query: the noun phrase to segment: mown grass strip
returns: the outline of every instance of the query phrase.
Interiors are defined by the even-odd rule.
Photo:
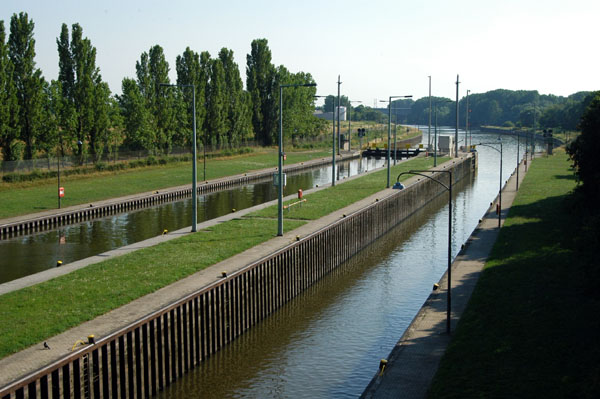
[[[600,391],[598,357],[600,353],[599,328],[600,300],[589,297],[584,291],[585,282],[584,263],[572,243],[583,234],[571,208],[571,190],[576,186],[573,172],[569,167],[566,155],[562,152],[552,157],[535,159],[522,185],[465,312],[460,321],[429,392],[429,398],[483,397],[488,398],[573,397],[592,397]]]
[[[310,220],[314,220],[324,216],[338,209],[342,208],[382,190],[386,186],[387,180],[387,170],[385,169],[376,172],[364,177],[359,178],[304,196],[307,201],[300,206],[295,206],[284,212],[284,217],[288,218]],[[393,185],[399,173],[413,169],[427,169],[433,167],[433,160],[430,158],[415,158],[408,162],[404,162],[396,165],[391,168],[391,184]],[[247,217],[277,217],[277,206],[272,206],[259,211],[248,214]],[[450,158],[440,158],[438,161],[441,164]],[[298,201],[296,199],[285,202],[286,205]],[[408,179],[411,176],[405,176],[404,179]]]
[[[251,217],[224,222],[200,232],[92,265],[69,274],[31,287],[0,296],[0,358],[11,354],[98,316],[254,246],[273,238],[277,230],[276,211],[271,208],[262,217],[256,217],[263,212],[257,212]],[[284,231],[289,231],[307,223],[293,218],[315,219],[345,206],[385,188],[387,170],[382,170],[372,174],[322,190],[308,197],[310,206],[284,215]],[[404,170],[431,167],[433,160],[419,158],[398,164],[392,168],[394,177]],[[347,184],[351,189],[344,189]]]
[[[190,161],[174,164],[113,172],[107,172],[94,176],[71,176],[61,179],[61,186],[65,186],[65,196],[60,203],[64,207],[88,203],[96,201],[182,185],[191,183],[192,168]],[[0,185],[0,219],[57,208],[57,182],[48,180],[24,184],[6,183]],[[274,152],[263,152],[207,161],[207,179],[214,179],[277,166],[277,158]],[[303,162],[313,159],[332,156],[326,152],[311,152],[291,152],[287,154],[287,164]],[[198,162],[198,176],[200,180],[203,176],[203,164]]]

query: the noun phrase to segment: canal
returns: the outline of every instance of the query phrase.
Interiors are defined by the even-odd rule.
[[[448,217],[447,197],[441,195],[407,222],[398,227],[325,278],[161,393],[160,398],[204,397],[209,398],[354,398],[360,395],[376,371],[380,360],[388,355],[430,293],[432,284],[438,281],[446,270]],[[479,168],[475,175],[457,185],[453,202],[453,242],[452,255],[456,255],[498,193],[500,154],[491,148],[480,146],[479,151]],[[503,174],[505,181],[516,167],[516,138],[504,137]],[[497,141],[498,135],[473,133],[473,143]]]
[[[161,234],[163,230],[174,231],[191,225],[192,213],[192,203],[191,198],[161,204],[156,206],[66,226],[62,226],[56,229],[0,240],[0,284],[54,267],[59,259],[65,264],[150,238]],[[198,196],[198,223],[233,212],[232,209],[241,210],[276,199],[277,192],[270,179],[264,181]],[[330,183],[332,173],[330,164],[288,175],[285,195],[295,193],[299,189],[307,190],[316,186]],[[336,163],[337,175],[339,180],[383,166],[385,160],[365,159],[355,159]]]

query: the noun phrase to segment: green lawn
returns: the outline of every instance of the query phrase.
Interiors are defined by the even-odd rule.
[[[191,183],[192,169],[190,161],[174,164],[136,169],[104,174],[100,176],[71,176],[61,179],[61,186],[65,187],[65,196],[60,203],[64,207],[155,190]],[[18,185],[5,183],[0,186],[0,219],[57,208],[57,182],[45,180],[22,187]],[[207,160],[207,180],[219,178],[277,166],[276,152],[271,151],[238,156],[222,159]],[[308,152],[291,152],[287,154],[287,163],[292,164],[323,157],[331,157],[330,153],[312,151]],[[197,167],[199,180],[203,178],[203,163],[199,162]]]
[[[274,237],[277,224],[275,206],[244,218],[222,223],[206,230],[83,268],[74,272],[34,286],[0,296],[0,358],[25,348],[129,302]],[[284,231],[290,231],[306,223],[305,219],[315,219],[385,188],[387,170],[383,170],[307,195],[308,201],[302,208],[294,208],[284,214]],[[391,167],[393,179],[401,172],[416,168],[432,167],[433,159],[418,158]]]
[[[600,316],[600,296],[586,293],[585,261],[575,244],[583,234],[571,194],[576,183],[565,154],[562,150],[556,156],[536,159],[531,166],[482,274],[467,308],[460,321],[429,392],[429,398],[575,398],[596,397],[600,391]]]

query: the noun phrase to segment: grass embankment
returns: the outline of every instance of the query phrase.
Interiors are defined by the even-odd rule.
[[[191,183],[191,162],[176,163],[139,169],[99,173],[94,175],[70,176],[61,180],[61,186],[65,187],[65,195],[60,206],[65,207],[155,190]],[[25,183],[0,183],[0,219],[57,208],[57,180]],[[209,160],[206,170],[206,179],[214,179],[277,166],[276,152],[271,151]],[[287,152],[287,164],[302,162],[331,155],[326,152]],[[203,178],[203,163],[198,161],[198,179]]]
[[[25,348],[118,307],[274,237],[276,230],[276,207],[273,206],[244,218],[232,220],[181,238],[92,265],[46,282],[0,296],[0,358]],[[305,220],[316,219],[379,191],[385,187],[387,173],[386,169],[305,196],[307,202],[301,207],[293,207],[284,213],[284,231],[289,231],[306,223]],[[417,158],[392,167],[393,179],[404,170],[430,168],[433,163],[433,159]]]
[[[430,390],[429,398],[472,398],[595,397],[600,391],[600,369],[598,361],[600,354],[600,299],[586,293],[585,257],[577,250],[577,242],[583,236],[571,192],[575,186],[575,179],[563,150],[555,156],[535,159],[522,185],[465,312],[459,323]]]

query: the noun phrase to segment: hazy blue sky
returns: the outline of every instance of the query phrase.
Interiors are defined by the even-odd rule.
[[[223,46],[233,50],[244,81],[246,58],[252,39],[268,38],[274,65],[284,64],[291,72],[303,71],[311,73],[318,84],[318,93],[323,95],[337,93],[336,79],[341,74],[342,94],[372,106],[375,99],[384,99],[391,95],[413,95],[416,99],[428,95],[428,75],[432,75],[432,94],[454,98],[456,74],[460,74],[460,97],[464,96],[469,88],[473,94],[499,88],[537,90],[545,94],[567,95],[578,91],[600,89],[600,53],[597,46],[600,0],[502,0],[406,1],[400,0],[256,1],[110,0],[0,0],[0,17],[8,28],[11,15],[24,10],[35,21],[36,61],[47,80],[56,79],[58,72],[56,41],[62,23],[79,23],[97,50],[97,64],[113,92],[120,93],[122,77],[135,77],[135,64],[141,53],[157,43],[163,47],[171,69],[171,80],[175,79],[175,58],[188,46],[198,52],[209,51],[214,57]]]

